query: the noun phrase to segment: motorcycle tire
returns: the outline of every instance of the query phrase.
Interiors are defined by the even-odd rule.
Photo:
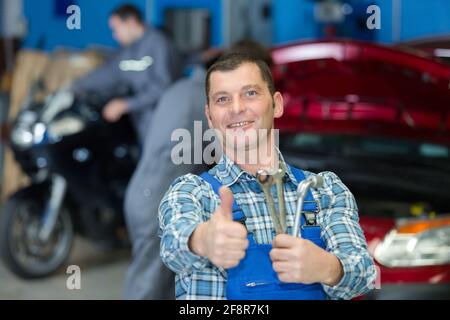
[[[48,276],[58,270],[66,261],[70,253],[73,244],[74,236],[74,230],[72,218],[68,209],[62,204],[55,227],[48,240],[44,243],[39,239],[38,234],[39,228],[44,211],[45,205],[48,199],[48,189],[40,185],[32,185],[16,192],[6,201],[0,217],[0,257],[11,272],[24,279],[40,278]]]

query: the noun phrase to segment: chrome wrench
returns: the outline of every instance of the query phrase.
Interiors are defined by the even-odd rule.
[[[271,192],[271,188],[274,182],[274,178],[267,170],[261,169],[257,171],[256,178],[263,191],[271,218],[277,235],[283,232],[278,218],[276,213],[275,206]]]
[[[276,185],[277,195],[280,213],[279,211],[279,221],[282,232],[285,233],[287,229],[286,220],[286,208],[284,195],[283,180],[284,177],[286,172],[286,169],[283,163],[281,163],[279,168],[273,176]]]
[[[299,233],[302,212],[304,200],[306,196],[307,192],[309,188],[320,188],[323,184],[323,179],[320,175],[316,175],[308,178],[300,182],[297,188],[298,198],[295,217],[294,222],[294,226],[292,236],[297,237],[301,236]]]

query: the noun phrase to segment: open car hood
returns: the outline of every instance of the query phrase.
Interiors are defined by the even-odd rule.
[[[450,57],[450,34],[441,36],[420,38],[401,42],[395,44],[394,48],[411,52],[412,51],[419,55],[423,55],[448,64]]]
[[[284,116],[276,121],[276,127],[283,131],[362,134],[390,137],[394,136],[450,145],[450,66],[417,54],[369,43],[350,40],[323,41],[295,43],[273,49],[273,73],[276,87],[283,95],[285,102]]]

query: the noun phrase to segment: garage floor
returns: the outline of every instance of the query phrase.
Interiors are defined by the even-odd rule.
[[[77,238],[67,265],[79,265],[81,272],[81,289],[70,290],[66,288],[66,281],[69,275],[65,273],[66,267],[56,274],[44,279],[34,280],[23,280],[17,277],[13,274],[0,262],[0,299],[121,299],[124,277],[130,258],[130,251],[125,249],[106,252],[93,246],[93,244],[82,238]]]

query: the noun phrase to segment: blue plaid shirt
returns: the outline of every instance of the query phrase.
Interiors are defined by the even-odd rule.
[[[176,299],[226,299],[226,284],[227,274],[225,270],[214,265],[205,257],[198,256],[189,250],[188,239],[199,224],[209,219],[220,203],[220,199],[214,192],[208,183],[198,176],[191,174],[187,174],[176,179],[171,185],[161,202],[159,210],[161,245],[161,256],[165,264],[176,273]],[[343,267],[344,275],[339,283],[332,287],[323,285],[324,290],[330,299],[349,299],[364,294],[373,288],[376,276],[375,266],[367,248],[367,244],[359,223],[357,207],[353,195],[333,172],[321,172],[324,182],[323,188],[311,191],[319,206],[320,211],[316,219],[322,230],[321,236],[326,245],[326,250],[334,254],[340,261]],[[244,171],[227,157],[223,155],[220,162],[208,172],[216,177],[222,184],[231,188],[236,201],[246,216],[246,227],[254,236],[257,243],[271,244],[274,234],[273,225],[266,204],[264,196],[254,176]],[[288,231],[292,228],[297,200],[297,182],[288,165],[284,187]],[[276,207],[277,199],[274,185],[273,194]],[[314,174],[305,170],[306,178]]]

